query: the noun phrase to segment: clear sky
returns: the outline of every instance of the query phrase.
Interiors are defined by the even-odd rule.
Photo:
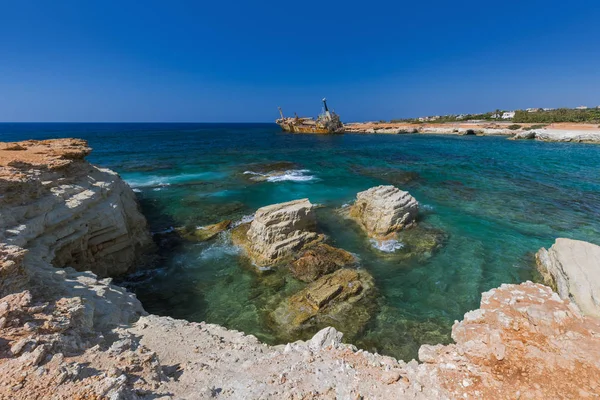
[[[289,114],[316,115],[321,109],[320,99],[325,96],[344,121],[369,120],[519,108],[600,105],[600,2],[594,1],[529,0],[513,1],[342,1],[332,0],[184,1],[0,0],[0,121],[66,121],[259,122],[275,120],[279,105]]]

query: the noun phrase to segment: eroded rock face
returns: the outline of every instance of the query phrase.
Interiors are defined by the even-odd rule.
[[[319,235],[315,232],[316,222],[313,206],[307,198],[263,207],[258,210],[245,235],[233,233],[232,237],[237,244],[245,248],[248,254],[255,264],[259,266],[268,266],[277,264],[290,257],[307,245],[319,239]],[[245,227],[239,227],[238,232],[243,231]]]
[[[384,238],[394,232],[399,231],[415,223],[418,210],[418,202],[407,192],[401,190],[393,186],[378,186],[359,193],[355,202],[351,207],[348,214],[359,223],[359,224],[368,235],[375,238]]]
[[[518,285],[505,285],[482,294],[481,308],[465,314],[463,321],[454,324],[451,335],[457,344],[431,346],[423,345],[418,355],[431,376],[437,376],[440,385],[446,389],[452,398],[493,398],[500,394],[505,398],[529,398],[534,399],[557,398],[586,398],[598,393],[600,389],[600,348],[600,323],[598,319],[583,316],[569,300],[563,300],[547,286],[528,282]]]
[[[58,267],[70,266],[79,270],[90,270],[103,277],[120,275],[128,272],[152,245],[145,218],[140,212],[134,193],[115,172],[90,165],[82,159],[91,151],[85,141],[72,139],[20,142],[18,146],[24,150],[5,150],[15,148],[14,144],[4,145],[4,150],[0,149],[0,208],[0,242],[25,248],[42,247],[48,250],[44,257]]]
[[[570,298],[577,304],[583,313],[593,316],[600,317],[600,246],[587,242],[563,238],[559,238],[549,250],[541,248],[536,255],[537,266],[544,279],[544,282],[554,288],[563,299]]]
[[[304,329],[325,324],[339,327],[344,325],[346,333],[359,332],[370,318],[372,313],[371,308],[372,304],[366,301],[362,305],[358,303],[374,294],[374,282],[372,276],[363,270],[345,268],[323,276],[310,284],[305,288],[284,301],[272,314],[274,320],[280,330],[290,333]]]
[[[357,261],[353,255],[345,250],[333,247],[324,243],[318,243],[303,252],[298,259],[293,262],[290,266],[290,271],[294,277],[305,282],[312,282],[322,276],[333,272],[338,269],[354,265]]]

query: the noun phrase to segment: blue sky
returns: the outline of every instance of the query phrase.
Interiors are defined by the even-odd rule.
[[[596,1],[440,1],[269,1],[102,1],[60,0],[52,1],[0,0],[0,121],[64,121],[261,122],[276,119],[279,105],[289,114],[316,115],[320,110],[320,99],[325,96],[345,121],[386,119],[424,115],[488,111],[492,109],[600,105],[600,4]]]

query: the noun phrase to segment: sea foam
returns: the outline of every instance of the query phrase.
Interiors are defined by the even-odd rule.
[[[303,182],[310,181],[316,179],[314,175],[309,175],[310,170],[306,169],[299,170],[287,170],[282,172],[280,171],[274,171],[266,173],[260,173],[252,171],[245,171],[244,174],[248,175],[252,175],[256,177],[250,178],[250,179],[258,181],[278,182],[287,181]]]
[[[405,246],[403,243],[393,239],[387,240],[379,241],[375,239],[370,239],[371,245],[375,248],[383,252],[391,253],[401,249]]]

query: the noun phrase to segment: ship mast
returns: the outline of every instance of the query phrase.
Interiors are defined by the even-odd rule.
[[[285,119],[283,114],[282,109],[281,107],[278,107],[279,112],[282,120],[283,120]]]
[[[326,98],[323,98],[322,101],[324,105],[325,113],[326,116],[328,120],[331,120],[331,115],[328,108],[326,101]]]

